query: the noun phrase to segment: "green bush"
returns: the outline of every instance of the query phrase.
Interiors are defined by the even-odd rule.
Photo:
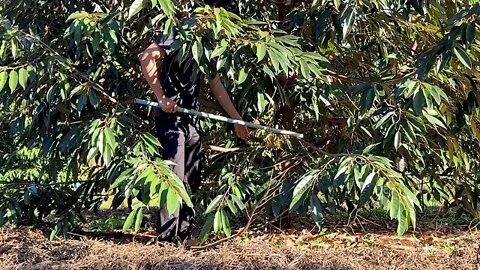
[[[257,206],[268,207],[276,217],[289,210],[312,215],[314,222],[320,227],[324,216],[340,208],[355,211],[362,207],[382,206],[398,224],[398,233],[402,234],[416,223],[416,213],[427,205],[462,206],[467,213],[479,217],[479,97],[477,91],[479,46],[476,29],[480,7],[475,1],[428,1],[416,0],[394,1],[256,1],[240,0],[240,16],[221,9],[205,6],[186,12],[179,9],[191,2],[170,0],[148,1],[31,1],[7,0],[0,8],[0,114],[1,118],[0,225],[21,223],[51,217],[55,222],[52,238],[61,231],[65,233],[83,219],[83,211],[100,206],[104,194],[114,196],[110,208],[118,208],[125,200],[133,204],[123,228],[140,229],[144,210],[155,200],[173,209],[182,201],[192,204],[184,185],[168,168],[168,162],[158,159],[159,143],[152,134],[153,125],[147,109],[132,104],[133,97],[149,98],[148,88],[141,75],[137,56],[158,35],[175,27],[181,30],[177,47],[182,57],[192,56],[207,75],[218,71],[246,119],[305,133],[304,141],[253,130],[254,138],[247,147],[234,140],[229,126],[206,120],[202,122],[206,143],[229,148],[239,145],[241,150],[223,153],[208,152],[210,157],[203,191],[195,198],[205,210],[206,218],[202,239],[211,231],[231,235],[229,220]],[[209,110],[210,94],[204,93],[203,109]]]

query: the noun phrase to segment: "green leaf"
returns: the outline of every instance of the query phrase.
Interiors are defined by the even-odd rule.
[[[138,232],[140,230],[143,218],[143,208],[139,208],[139,210],[137,212],[135,222],[135,232]]]
[[[116,144],[115,137],[111,128],[108,127],[103,130],[104,139],[104,143],[105,141],[107,146],[108,145],[112,150],[115,150],[116,146]]]
[[[76,109],[78,112],[82,111],[84,107],[87,102],[87,96],[85,95],[81,95],[77,100]]]
[[[15,90],[18,84],[18,74],[16,70],[12,70],[9,75],[9,87],[12,92]]]
[[[321,77],[323,75],[321,70],[317,67],[318,66],[314,64],[310,64],[309,67],[309,69],[313,72],[316,77]]]
[[[415,138],[415,131],[414,133],[413,128],[406,120],[402,120],[402,126],[405,132],[403,133],[405,134],[407,139],[408,139],[410,143],[414,142]]]
[[[221,213],[222,227],[224,232],[227,237],[230,237],[231,235],[231,230],[229,221],[228,217],[224,211],[223,208],[220,213]]]
[[[395,149],[399,150],[397,149],[400,147],[402,139],[401,138],[401,133],[399,129],[395,134],[394,141],[394,145]]]
[[[267,102],[266,102],[264,94],[260,93],[257,93],[257,107],[259,111],[259,114],[262,114],[264,112]]]
[[[272,80],[275,76],[271,69],[266,65],[264,65],[262,69]]]
[[[399,207],[397,219],[398,219],[397,234],[399,235],[403,235],[406,231],[408,228],[408,221],[407,217],[406,210],[403,204],[400,204]]]
[[[270,58],[270,60],[274,68],[275,72],[279,72],[279,61],[277,57],[273,51],[274,50],[268,50],[268,54]]]
[[[160,147],[161,146],[159,140],[154,136],[151,133],[147,132],[142,135],[142,137],[144,140],[146,144],[151,145],[156,147]]]
[[[215,209],[216,209],[220,202],[223,197],[223,195],[218,195],[213,199],[207,207],[205,213],[206,214],[207,214],[211,212]]]
[[[420,207],[420,203],[418,199],[415,195],[408,187],[404,186],[402,188],[407,196],[407,199],[411,202],[412,208],[414,204]]]
[[[219,70],[224,67],[225,64],[227,60],[227,58],[221,58],[219,59],[218,60],[216,65],[216,69]]]
[[[246,206],[244,204],[236,195],[232,194],[231,195],[232,199],[237,205],[241,211],[245,211],[246,210]]]
[[[405,98],[407,98],[411,97],[414,93],[416,89],[419,89],[421,83],[417,83],[417,81],[411,80],[407,80],[403,85],[407,91],[405,93]]]
[[[429,115],[428,113],[424,111],[423,114],[427,121],[434,125],[439,126],[445,129],[446,129],[446,127],[444,123],[440,120],[438,119],[434,116]]]
[[[419,89],[417,89],[414,95],[413,100],[413,109],[416,115],[419,115],[421,112],[424,106],[425,102],[425,98],[423,93],[424,92]]]
[[[104,152],[103,150],[102,155],[105,165],[109,166],[108,165],[110,164],[112,156],[113,156],[113,152],[109,145],[105,146],[104,147]]]
[[[248,72],[245,71],[245,68],[242,68],[239,73],[239,77],[237,82],[238,84],[242,84],[246,79],[248,75]]]
[[[83,91],[85,89],[85,85],[83,84],[81,84],[77,86],[70,92],[70,96],[69,97],[71,98],[78,93]]]
[[[324,216],[323,213],[323,208],[320,201],[317,196],[318,195],[312,194],[310,198],[310,205],[312,209],[312,216],[315,223],[319,229],[321,229]]]
[[[448,98],[447,94],[440,88],[440,87],[436,86],[431,87],[436,90],[434,91],[440,95],[440,97],[441,97],[445,100],[449,99]]]
[[[158,4],[157,0],[151,0],[152,9],[153,8],[157,5],[157,2]]]
[[[395,218],[398,216],[398,212],[400,207],[399,197],[398,192],[393,190],[392,192],[392,196],[391,200],[389,204],[390,216],[391,219]]]
[[[4,71],[0,73],[0,93],[3,90],[6,84],[8,77],[8,73],[5,71]]]
[[[132,168],[123,172],[115,181],[110,187],[110,190],[112,190],[119,186],[121,184],[130,177],[130,173],[131,174],[133,170]]]
[[[235,215],[236,215],[238,211],[237,212],[237,208],[232,200],[226,200],[226,202],[231,212]]]
[[[475,38],[476,30],[476,23],[475,21],[468,24],[467,23],[466,30],[466,42],[467,48],[469,48],[473,42]]]
[[[334,0],[334,4],[337,9],[338,11],[342,2],[341,0]]]
[[[199,236],[201,244],[202,243],[203,243],[207,240],[208,236],[209,233],[213,225],[213,221],[214,221],[215,216],[213,213],[209,215],[204,225],[203,226]]]
[[[227,47],[225,46],[217,46],[213,52],[211,56],[211,58],[213,58],[217,57],[221,55],[226,51]]]
[[[395,131],[396,124],[395,123],[391,123],[391,125],[389,126],[384,134],[385,141],[384,142],[384,146],[387,142],[391,142],[390,141],[394,135]]]
[[[173,4],[171,0],[159,0],[160,5],[162,9],[168,17],[172,17],[174,14],[174,8]]]
[[[409,218],[412,223],[413,228],[415,228],[416,224],[416,216],[414,203],[418,205],[420,205],[419,201],[418,200],[414,194],[406,187],[402,184],[401,183],[401,187],[404,192],[406,196],[402,196],[401,199],[402,205],[405,207],[407,219]],[[407,221],[407,227],[408,225],[408,219]]]
[[[110,38],[116,45],[118,42],[118,41],[115,30],[111,29],[109,29],[108,32]]]
[[[333,187],[336,188],[337,188],[345,184],[351,177],[350,172],[345,172],[337,175],[336,176],[333,180]],[[346,169],[347,169],[347,167],[343,167]]]
[[[329,60],[323,56],[318,53],[312,52],[304,52],[300,55],[302,55],[302,57],[306,57],[313,60],[317,60],[322,62],[329,63]]]
[[[374,187],[375,189],[377,179],[376,174],[375,172],[371,172],[366,178],[364,182],[363,186],[361,190],[360,197],[360,205],[363,206],[370,198],[373,193]]]
[[[98,152],[98,148],[96,147],[92,147],[92,149],[91,147],[89,151],[88,149],[87,160],[87,162],[91,162],[89,161],[93,159],[93,158],[97,156]]]
[[[129,20],[135,15],[143,9],[144,5],[144,0],[134,0],[134,1],[131,5],[128,12],[128,17],[127,19]]]
[[[69,22],[67,21],[78,19],[82,19],[88,17],[89,17],[90,14],[88,12],[82,11],[78,11],[80,12],[75,12],[73,13],[68,17],[66,21]]]
[[[427,109],[431,109],[433,108],[432,99],[432,95],[430,95],[430,93],[424,89],[422,90],[423,94],[424,98],[425,96],[425,101]]]
[[[374,102],[375,96],[375,90],[373,86],[372,86],[363,92],[361,102],[361,110],[364,111],[369,110],[372,106]]]
[[[436,58],[432,55],[428,55],[420,58],[419,62],[419,66],[418,70],[417,77],[419,80],[424,80],[425,76],[430,72],[432,66],[435,59]]]
[[[18,53],[18,47],[16,38],[12,38],[11,41],[11,49],[12,55],[14,60],[16,60]]]
[[[424,91],[428,91],[428,95],[429,93],[434,99],[437,105],[440,105],[441,101],[441,97],[440,94],[436,89],[439,87],[435,87],[431,85],[426,86],[424,90]]]
[[[293,192],[292,199],[289,209],[292,210],[297,208],[301,202],[301,199],[307,190],[310,188],[314,181],[314,175],[312,174],[306,174],[301,177],[295,188]]]
[[[380,119],[380,120],[374,124],[374,128],[377,129],[381,127],[388,119],[392,118],[392,116],[396,113],[393,111],[391,111],[387,113],[381,118]]]
[[[165,173],[167,174],[168,185],[175,190],[175,191],[186,204],[189,207],[193,207],[191,200],[182,181],[179,179],[177,175],[170,171],[166,171]]]
[[[178,209],[179,205],[180,207],[180,202],[176,192],[174,191],[176,190],[171,187],[168,189],[167,196],[167,210],[170,216],[171,215]]]
[[[136,215],[139,208],[139,205],[133,208],[133,209],[127,217],[126,221],[124,223],[123,227],[123,231],[129,230],[128,229],[132,226]]]
[[[300,48],[299,41],[299,37],[298,37],[294,35],[284,35],[276,37],[277,41],[279,41],[282,43],[287,44],[291,46],[293,46],[297,48]]]
[[[300,63],[301,73],[304,78],[308,78],[309,73],[310,71],[308,65],[306,61],[302,59],[300,59]]]
[[[164,207],[166,204],[167,199],[166,199],[168,192],[169,186],[167,182],[166,181],[162,181],[160,187],[159,192],[158,190],[159,200],[158,198],[160,207]]]
[[[355,18],[356,12],[354,6],[350,6],[345,9],[344,14],[342,14],[342,16],[344,19],[342,23],[342,29],[343,39],[347,38],[346,37],[351,31]]]
[[[469,68],[472,68],[472,61],[471,59],[463,48],[459,47],[454,47],[454,52],[457,57],[463,65]]]
[[[415,210],[413,206],[409,204],[406,205],[408,205],[407,209],[408,208],[411,224],[413,228],[414,230],[416,226],[416,215]]]
[[[447,49],[441,56],[441,58],[437,65],[437,73],[438,73],[444,69],[445,67],[449,62],[451,58],[452,53],[451,49]]]
[[[4,60],[7,48],[7,42],[8,41],[4,40],[1,42],[0,49],[0,60]]]
[[[222,216],[220,210],[216,210],[218,211],[216,212],[213,226],[214,232],[217,233],[222,229]]]
[[[58,234],[61,229],[61,223],[57,223],[54,228],[51,232],[50,237],[49,235],[49,240],[52,241],[53,241]]]
[[[380,143],[377,143],[370,145],[365,148],[362,152],[364,154],[368,154],[374,149],[378,146],[380,145]]]
[[[264,59],[264,58],[266,54],[266,45],[263,43],[258,43],[256,46],[257,51],[256,49],[257,62],[259,62]]]
[[[200,58],[202,57],[203,53],[203,47],[201,43],[201,40],[197,38],[197,39],[194,43],[192,47],[192,52],[193,56],[197,63],[200,63]]]
[[[364,165],[362,166],[355,166],[354,169],[353,174],[354,178],[358,185],[359,186],[360,186],[360,182],[364,180],[363,179],[368,168],[368,165]]]
[[[278,50],[272,49],[273,52],[277,55],[279,59],[279,63],[283,70],[284,74],[288,75],[289,70],[289,66],[290,68],[292,67],[290,62],[288,58],[288,56],[291,53],[283,48],[282,49],[284,50]]]
[[[28,78],[28,71],[24,68],[22,67],[19,71],[19,83],[23,89],[26,89]]]

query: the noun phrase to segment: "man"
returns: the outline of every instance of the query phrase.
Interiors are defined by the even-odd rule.
[[[200,184],[200,175],[202,159],[199,131],[198,118],[176,112],[177,106],[185,108],[198,110],[199,104],[200,80],[201,74],[194,59],[188,59],[180,63],[177,58],[176,52],[170,47],[175,40],[175,30],[168,36],[163,36],[149,46],[140,56],[141,65],[143,74],[154,93],[161,109],[156,112],[155,121],[157,136],[163,148],[162,156],[164,160],[169,160],[175,163],[172,170],[184,183],[187,188],[193,193],[197,190]],[[178,237],[183,239],[188,236],[193,211],[183,204],[170,216],[165,206],[160,209],[159,221],[157,225],[160,240],[171,241]],[[213,78],[208,79],[209,86],[218,102],[230,117],[236,119],[242,119],[233,104],[217,73]],[[235,125],[235,132],[238,137],[246,141],[249,136],[249,131],[245,126]],[[163,64],[159,76],[155,63],[163,59]]]

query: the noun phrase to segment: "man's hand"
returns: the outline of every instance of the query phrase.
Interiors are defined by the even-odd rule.
[[[165,96],[161,96],[163,97],[157,97],[158,102],[160,106],[163,111],[169,113],[173,113],[177,111],[177,106],[176,102]]]
[[[249,131],[247,127],[242,125],[235,124],[234,126],[236,135],[240,138],[246,142],[248,140],[249,136]]]

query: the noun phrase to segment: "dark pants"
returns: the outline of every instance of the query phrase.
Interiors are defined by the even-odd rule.
[[[191,195],[198,189],[201,181],[202,152],[200,136],[196,127],[186,121],[182,121],[171,116],[155,116],[155,123],[157,132],[157,136],[163,148],[162,154],[162,158],[173,162],[177,164],[172,167],[173,172],[182,180]],[[183,238],[187,237],[189,233],[193,216],[193,211],[183,203],[172,215],[169,215],[166,204],[161,207],[159,211],[159,217],[157,225],[157,230],[160,240],[171,241],[178,237]]]

